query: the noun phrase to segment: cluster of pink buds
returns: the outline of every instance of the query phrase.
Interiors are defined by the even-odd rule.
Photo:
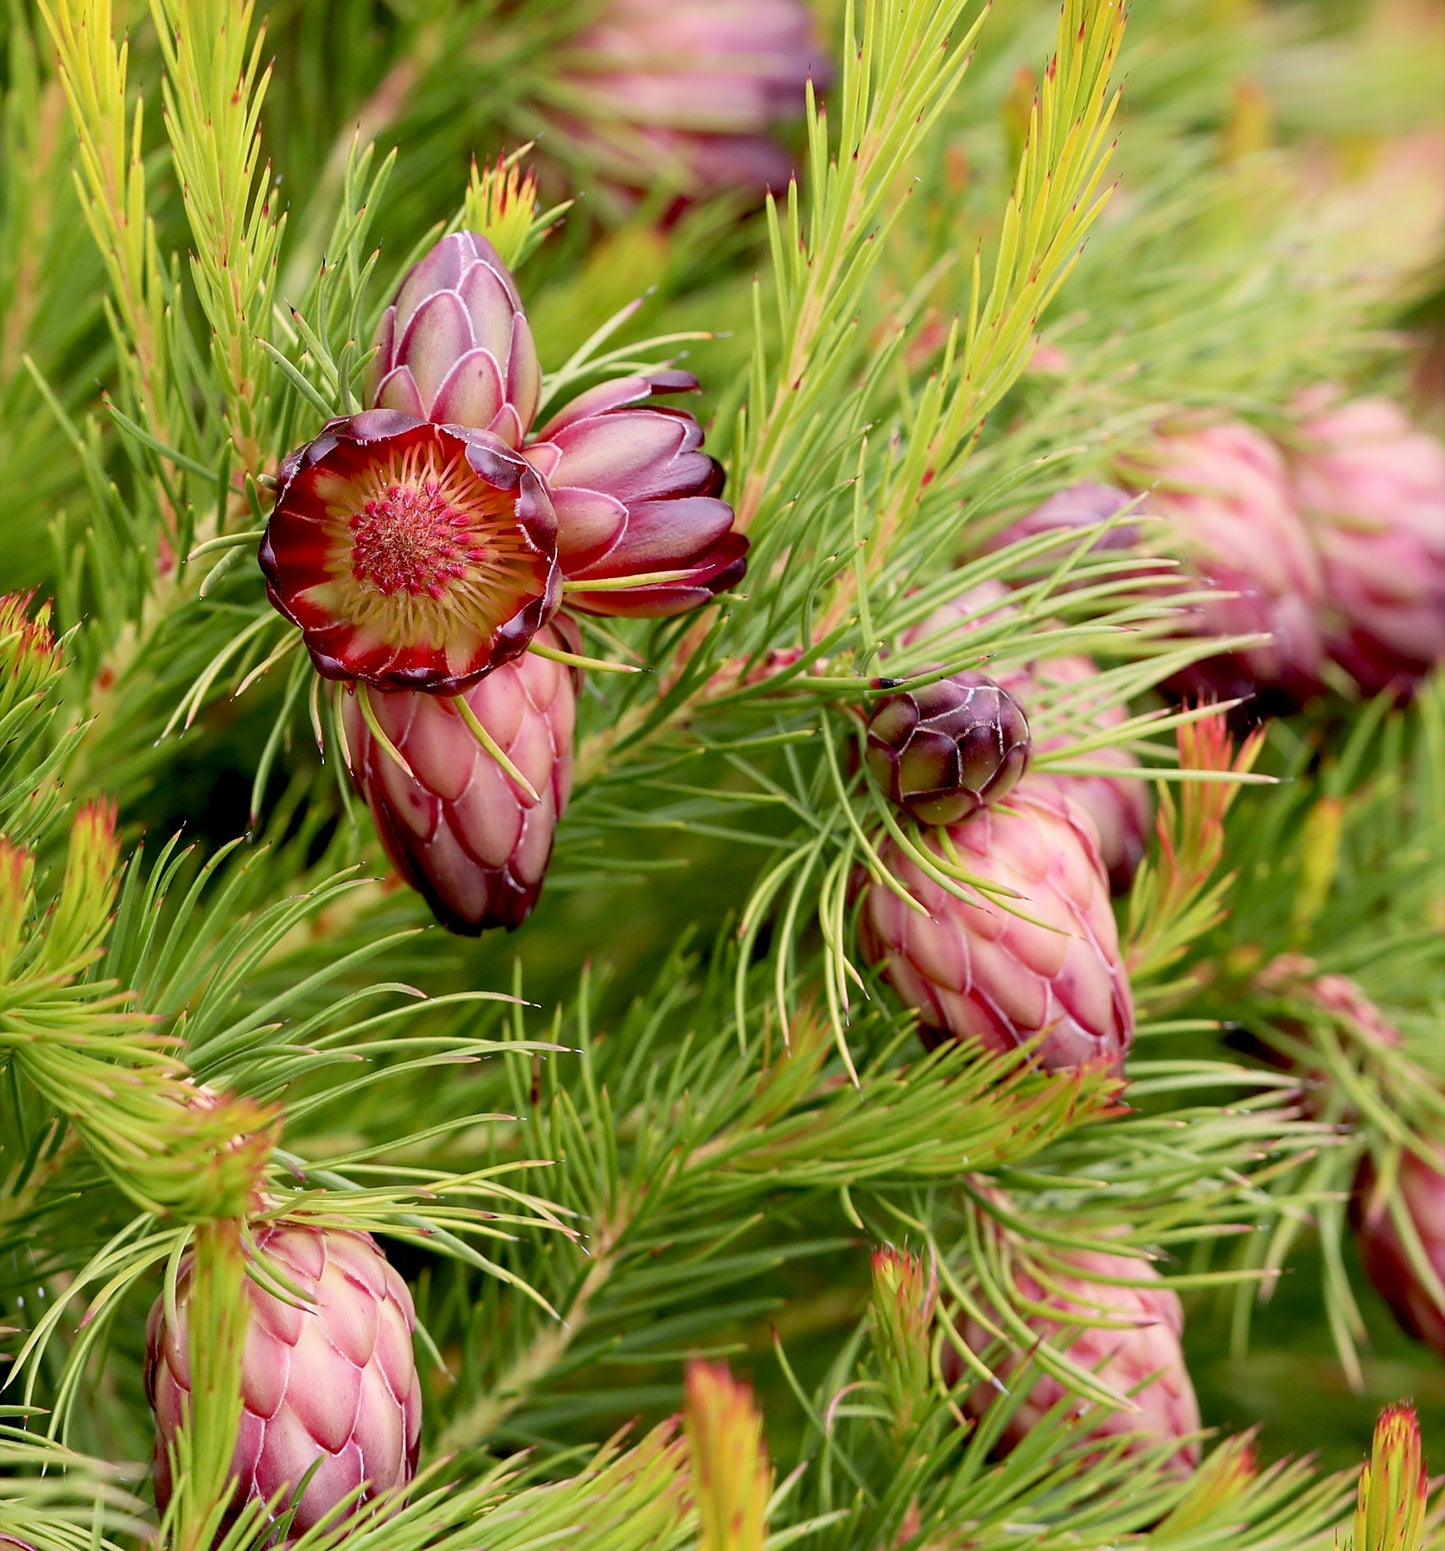
[[[1182,423],[1161,428],[1149,446],[1120,463],[1121,478],[1139,497],[1142,510],[1168,519],[1159,547],[1181,562],[1184,580],[1206,595],[1187,610],[1183,629],[1194,635],[1268,637],[1197,662],[1174,686],[1189,697],[1242,698],[1258,711],[1293,708],[1321,690],[1327,658],[1351,676],[1363,694],[1406,694],[1445,657],[1445,445],[1414,427],[1396,404],[1377,398],[1341,402],[1333,389],[1322,387],[1303,394],[1293,407],[1291,427],[1277,440],[1240,421]]]
[[[661,618],[691,610],[735,585],[745,572],[747,539],[735,531],[719,464],[701,450],[703,432],[690,412],[653,401],[698,389],[697,379],[677,370],[629,377],[592,388],[534,431],[544,383],[520,296],[505,264],[482,236],[460,231],[441,240],[408,274],[380,324],[367,411],[334,419],[283,461],[259,558],[271,604],[298,628],[318,674],[339,683],[347,764],[397,871],[424,894],[445,926],[462,933],[520,924],[537,900],[570,784],[579,642],[567,612]]]

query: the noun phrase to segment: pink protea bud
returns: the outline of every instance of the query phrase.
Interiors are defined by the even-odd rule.
[[[254,1240],[266,1263],[300,1295],[283,1299],[250,1277],[243,1283],[249,1309],[242,1360],[242,1417],[232,1464],[236,1508],[249,1499],[264,1501],[288,1487],[294,1488],[316,1466],[296,1505],[292,1534],[307,1531],[350,1492],[366,1484],[356,1507],[412,1480],[417,1460],[422,1405],[411,1340],[415,1319],[410,1293],[368,1233],[283,1223],[261,1225]],[[191,1268],[189,1257],[179,1269],[175,1325],[167,1321],[164,1298],[155,1301],[147,1326],[146,1390],[157,1420],[154,1474],[157,1504],[164,1511],[173,1490],[168,1449],[180,1427],[190,1394],[187,1306]]]
[[[746,571],[747,538],[732,530],[733,509],[721,498],[723,468],[702,450],[703,430],[686,410],[646,402],[656,396],[697,390],[697,380],[685,371],[661,371],[602,384],[579,396],[542,429],[525,454],[547,483],[557,514],[558,553],[567,583],[567,607],[585,612],[632,617],[661,617],[685,612],[736,585]],[[627,579],[659,575],[665,578],[649,585],[626,586]]]
[[[828,75],[809,6],[800,0],[692,0],[684,6],[669,0],[606,0],[596,18],[559,56],[565,109],[550,113],[557,126],[575,142],[602,175],[624,188],[645,189],[662,185],[694,198],[738,189],[760,198],[767,189],[784,190],[791,174],[794,158],[768,134],[774,124],[802,117],[807,79],[822,82]]]
[[[288,455],[278,471],[276,501],[258,555],[272,606],[299,627],[316,669],[326,678],[366,681],[381,688],[454,692],[517,656],[557,609],[561,594],[554,511],[545,486],[529,463],[490,434],[460,426],[438,426],[400,412],[382,409],[331,420],[312,442]]]
[[[1197,636],[1227,636],[1268,632],[1270,643],[1208,658],[1178,676],[1173,687],[1188,699],[1252,698],[1265,708],[1302,703],[1318,690],[1324,653],[1319,620],[1325,592],[1320,564],[1295,501],[1283,455],[1268,437],[1240,421],[1160,432],[1145,451],[1121,462],[1120,475],[1134,491],[1146,492],[1145,511],[1171,519],[1161,535],[1160,546],[1184,562],[1189,574],[1219,594],[1191,610],[1182,629]]]
[[[1080,1399],[1077,1410],[1083,1437],[1100,1443],[1126,1437],[1130,1453],[1171,1441],[1179,1445],[1169,1464],[1178,1475],[1188,1474],[1199,1460],[1199,1408],[1181,1348],[1183,1317],[1179,1299],[1144,1261],[1100,1251],[1073,1251],[1059,1258],[1069,1267],[1051,1266],[1047,1287],[1022,1268],[1015,1267],[1014,1286],[1026,1306],[1021,1312],[1036,1336],[1062,1348],[1076,1365],[1095,1374],[1120,1401],[1118,1410]],[[998,1443],[1005,1452],[1017,1446],[1069,1392],[1060,1380],[1036,1368],[1022,1380],[1029,1384],[1027,1395],[1010,1416]],[[965,1344],[990,1364],[998,1379],[1011,1387],[1029,1355],[1016,1350],[1001,1358],[991,1355],[995,1338],[979,1323],[968,1317],[959,1330]],[[964,1399],[965,1410],[977,1418],[1002,1399],[993,1387],[979,1384]],[[945,1344],[943,1360],[944,1378],[956,1385],[966,1373],[962,1359]],[[1117,1280],[1142,1284],[1121,1287]]]
[[[1026,769],[1030,750],[1029,726],[1023,712],[1010,694],[982,673],[960,673],[915,690],[907,690],[875,702],[867,731],[867,761],[873,777],[889,799],[922,824],[953,824],[1011,791]]]
[[[352,779],[369,806],[384,848],[402,878],[425,897],[440,922],[453,932],[473,936],[492,926],[517,927],[539,898],[559,820],[571,790],[576,683],[573,669],[530,652],[476,684],[464,696],[473,714],[532,787],[537,799],[524,792],[480,743],[455,704],[445,698],[413,692],[379,693],[360,687],[344,696],[342,713]],[[410,776],[373,736],[357,697],[368,692],[376,722],[412,770]],[[560,621],[539,638],[547,645],[576,648],[572,627]]]
[[[1355,1185],[1353,1208],[1364,1267],[1369,1278],[1394,1313],[1403,1330],[1445,1356],[1445,1141],[1432,1146],[1433,1163],[1408,1150],[1401,1153],[1393,1200],[1381,1190],[1381,1181],[1368,1154],[1362,1161]],[[1434,1281],[1424,1275],[1408,1245],[1399,1219],[1409,1222]]]
[[[1103,864],[1115,893],[1126,892],[1148,847],[1152,829],[1152,804],[1147,782],[1132,776],[1070,775],[1035,769],[1029,779],[1034,790],[1054,789],[1079,804],[1095,822]],[[969,631],[1001,619],[1014,611],[1006,587],[992,580],[976,585],[943,604],[903,636],[903,645],[926,644],[943,654],[956,653],[966,641]],[[1027,714],[1045,694],[1057,698],[1065,690],[1068,699],[1087,704],[1092,699],[1088,688],[1099,672],[1092,660],[1076,653],[991,669],[995,679]],[[1076,733],[1059,733],[1033,741],[1034,753],[1043,754],[1058,749],[1082,733],[1121,725],[1127,718],[1126,708],[1117,704],[1092,705]],[[1089,763],[1113,766],[1123,772],[1139,770],[1138,761],[1128,749],[1113,746],[1089,752]]]
[[[1046,533],[1076,530],[1102,523],[1130,505],[1135,498],[1119,488],[1085,480],[1058,492],[1003,529],[987,546],[994,550]],[[1122,522],[1109,529],[1093,543],[1091,549],[1101,551],[1128,550],[1139,541],[1139,528],[1134,523]],[[1049,552],[1053,560],[1061,557],[1066,551],[1062,548]]]
[[[865,888],[860,924],[860,948],[907,1005],[918,1012],[925,1042],[974,1038],[993,1051],[1006,1051],[1035,1040],[1035,1057],[1046,1070],[1072,1070],[1092,1061],[1120,1076],[1133,1036],[1133,1005],[1092,820],[1065,796],[1024,779],[1000,808],[984,808],[945,832],[963,869],[973,876],[1017,892],[1014,909],[982,896],[967,903],[942,887],[892,841],[881,855],[890,871],[929,913],[919,914],[883,885],[871,881]],[[945,847],[931,831],[919,842],[944,865]]]
[[[1371,696],[1389,687],[1407,693],[1431,668],[1445,659],[1445,444],[1413,426],[1398,405],[1382,398],[1360,399],[1325,408],[1325,393],[1307,395],[1297,408],[1305,418],[1292,442],[1291,471],[1295,496],[1323,558],[1324,586],[1330,618],[1328,650]]]
[[[541,390],[541,373],[527,319],[512,276],[486,238],[463,230],[441,239],[408,273],[380,324],[368,380],[373,405],[430,421],[472,427],[491,432],[511,448],[519,447],[535,416]]]

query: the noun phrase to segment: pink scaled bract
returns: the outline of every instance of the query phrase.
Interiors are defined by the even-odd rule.
[[[1389,688],[1404,694],[1445,657],[1445,444],[1413,426],[1398,405],[1379,397],[1329,405],[1329,389],[1305,395],[1296,407],[1303,419],[1291,441],[1290,471],[1295,495],[1323,561],[1329,652],[1369,696]]]
[[[1120,464],[1123,480],[1142,496],[1141,511],[1170,519],[1157,543],[1184,564],[1184,580],[1211,595],[1187,608],[1181,633],[1209,637],[1268,634],[1270,641],[1209,656],[1177,675],[1172,687],[1189,700],[1244,698],[1259,712],[1293,708],[1319,691],[1324,652],[1320,621],[1325,590],[1320,562],[1298,508],[1282,453],[1267,436],[1241,421],[1161,429],[1147,448]]]
[[[920,915],[884,885],[870,881],[865,889],[859,930],[862,953],[918,1015],[925,1041],[932,1045],[945,1038],[978,1040],[986,1049],[1004,1052],[1034,1041],[1034,1058],[1047,1070],[1073,1070],[1091,1062],[1121,1076],[1134,1031],[1133,1005],[1093,823],[1070,799],[1051,789],[1036,790],[1027,775],[1000,806],[983,808],[959,824],[922,833],[919,844],[943,864],[950,846],[963,870],[977,878],[1016,891],[1016,900],[960,899],[929,876],[893,841],[881,855],[890,872],[928,912]]]
[[[1185,1476],[1198,1464],[1200,1413],[1181,1347],[1183,1316],[1178,1296],[1162,1284],[1153,1268],[1141,1260],[1099,1251],[1072,1251],[1066,1256],[1069,1269],[1051,1274],[1047,1288],[1022,1269],[1015,1272],[1016,1289],[1026,1303],[1024,1316],[1035,1335],[1062,1349],[1079,1368],[1093,1372],[1120,1401],[1117,1410],[1083,1399],[1076,1403],[1078,1435],[1101,1444],[1123,1438],[1129,1453],[1172,1442],[1177,1446],[1168,1461],[1172,1471]],[[1012,1390],[1022,1381],[1028,1389],[1005,1423],[997,1447],[1006,1452],[1019,1445],[1053,1408],[1070,1395],[1061,1381],[1037,1368],[1024,1372],[1029,1353],[1013,1350],[1001,1358],[992,1355],[995,1337],[979,1323],[967,1318],[959,1329],[965,1345],[990,1364],[997,1377]],[[984,1417],[992,1406],[1007,1403],[992,1386],[978,1384],[965,1395],[964,1408],[975,1417]],[[943,1362],[945,1379],[956,1385],[966,1374],[962,1359],[945,1343]],[[1140,1284],[1121,1287],[1117,1280]]]
[[[757,197],[787,188],[794,158],[770,134],[774,126],[802,117],[808,79],[824,85],[828,73],[809,4],[794,0],[608,0],[587,27],[560,53],[561,90],[549,114],[604,178],[625,189],[644,190],[660,185],[692,199],[737,190]]]
[[[250,1312],[242,1357],[242,1417],[232,1464],[236,1510],[247,1500],[266,1501],[285,1489],[277,1514],[294,1504],[293,1536],[311,1528],[349,1493],[365,1486],[351,1513],[383,1492],[410,1483],[417,1462],[422,1405],[411,1340],[415,1319],[411,1295],[369,1234],[280,1222],[258,1226],[254,1240],[269,1268],[295,1291],[283,1299],[249,1277],[243,1285]],[[190,1263],[181,1262],[174,1325],[167,1319],[164,1298],[153,1305],[147,1328],[146,1388],[157,1420],[154,1472],[157,1505],[164,1510],[173,1492],[169,1451],[188,1405],[191,1384],[187,1315]],[[313,1472],[298,1500],[294,1493],[309,1471]]]
[[[416,692],[380,693],[359,685],[343,698],[343,721],[352,780],[369,806],[385,851],[402,878],[424,896],[443,925],[458,934],[473,935],[494,926],[516,927],[528,916],[538,899],[552,851],[556,828],[571,789],[576,685],[575,670],[530,652],[474,685],[464,697],[473,715],[534,789],[535,797],[523,790],[479,742],[452,701]],[[374,735],[360,706],[359,696],[368,695],[376,723],[410,768],[409,774]],[[564,625],[544,631],[544,644],[577,644]]]

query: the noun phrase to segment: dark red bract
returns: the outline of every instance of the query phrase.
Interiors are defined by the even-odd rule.
[[[396,411],[376,410],[329,421],[314,440],[286,457],[278,473],[277,499],[258,555],[271,603],[299,628],[318,672],[331,679],[359,679],[382,688],[455,693],[521,653],[560,603],[561,574],[556,554],[556,517],[545,485],[525,460],[487,432],[454,425],[436,425]]]

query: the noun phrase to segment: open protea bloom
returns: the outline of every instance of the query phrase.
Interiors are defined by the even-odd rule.
[[[1304,396],[1296,409],[1306,417],[1293,440],[1291,470],[1295,494],[1323,558],[1325,593],[1330,614],[1328,647],[1332,655],[1369,695],[1390,686],[1407,691],[1445,657],[1445,448],[1438,439],[1414,427],[1397,404],[1376,397],[1330,406],[1324,389]]]
[[[449,692],[464,687],[519,654],[556,609],[561,595],[555,516],[545,485],[530,465],[495,436],[460,425],[436,425],[396,410],[380,409],[328,421],[316,438],[287,457],[278,471],[276,501],[258,554],[272,605],[299,627],[318,672],[331,679],[360,679],[383,688]]]
[[[604,176],[627,189],[646,189],[660,184],[696,198],[738,188],[755,194],[785,188],[793,167],[793,157],[767,133],[774,124],[802,116],[809,75],[821,82],[827,74],[809,6],[796,0],[608,0],[592,21],[559,55],[560,88],[549,114]]]
[[[405,881],[424,895],[443,926],[468,936],[494,926],[516,927],[530,913],[541,891],[557,825],[571,789],[576,685],[574,669],[531,652],[484,678],[464,694],[468,709],[533,790],[525,793],[471,731],[458,706],[444,697],[409,691],[382,693],[361,686],[341,698],[351,778],[368,803],[385,851]],[[561,619],[538,638],[545,644],[567,648],[578,645],[571,627]],[[409,774],[375,736],[359,701],[366,694],[376,724],[410,768]]]
[[[682,371],[661,371],[602,384],[579,396],[548,423],[524,451],[546,480],[556,512],[559,561],[568,584],[567,607],[604,616],[659,617],[685,612],[735,585],[745,573],[748,538],[732,530],[733,509],[719,497],[724,478],[721,465],[701,450],[703,430],[688,411],[646,402],[655,396],[697,390],[697,379]],[[629,578],[659,577],[649,586],[619,585]]]
[[[511,275],[485,237],[462,230],[443,238],[410,270],[379,325],[369,379],[373,405],[441,423],[457,424],[490,431],[512,448],[519,447],[537,412],[541,386],[541,373],[525,312]]]

